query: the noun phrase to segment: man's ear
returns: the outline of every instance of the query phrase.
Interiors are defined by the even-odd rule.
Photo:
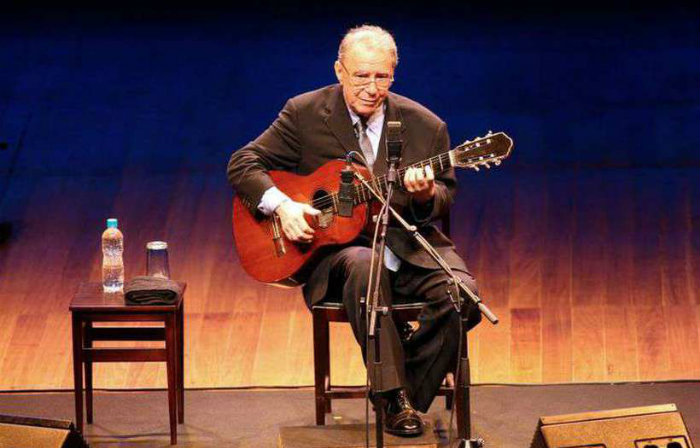
[[[337,59],[334,64],[334,69],[336,77],[338,81],[338,82],[342,82],[342,67],[339,61]]]

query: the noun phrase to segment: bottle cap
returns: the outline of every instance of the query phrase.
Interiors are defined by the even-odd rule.
[[[161,241],[152,241],[147,243],[146,248],[149,250],[164,250],[168,248],[168,246],[167,242]]]
[[[118,220],[115,218],[111,218],[107,219],[107,227],[110,228],[117,228],[118,226]]]

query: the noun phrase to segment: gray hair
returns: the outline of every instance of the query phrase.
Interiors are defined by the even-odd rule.
[[[338,60],[342,63],[345,55],[352,46],[361,43],[372,48],[381,48],[387,50],[391,55],[394,69],[398,63],[398,52],[396,44],[392,35],[387,31],[379,26],[369,25],[363,25],[350,29],[344,36],[340,44],[338,52]]]

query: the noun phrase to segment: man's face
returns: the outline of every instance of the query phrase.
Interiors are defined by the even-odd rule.
[[[381,107],[389,91],[389,80],[393,78],[393,67],[391,53],[387,50],[368,46],[358,43],[351,47],[345,55],[343,63],[336,61],[335,66],[335,73],[342,86],[345,101],[349,108],[361,117],[370,117],[375,111]],[[369,82],[365,85],[357,85]]]

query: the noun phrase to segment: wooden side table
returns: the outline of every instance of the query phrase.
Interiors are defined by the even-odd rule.
[[[183,301],[181,296],[174,305],[126,305],[123,293],[104,293],[101,283],[82,283],[72,300],[69,308],[72,314],[73,356],[76,417],[78,431],[83,433],[83,363],[85,370],[85,388],[88,425],[93,422],[93,402],[92,363],[97,362],[166,362],[167,372],[169,414],[171,444],[177,444],[177,423],[184,423],[184,342]],[[93,341],[165,341],[164,348],[106,348],[93,346]],[[94,322],[162,322],[164,327],[94,327]],[[186,283],[181,283],[183,294],[186,287]]]

